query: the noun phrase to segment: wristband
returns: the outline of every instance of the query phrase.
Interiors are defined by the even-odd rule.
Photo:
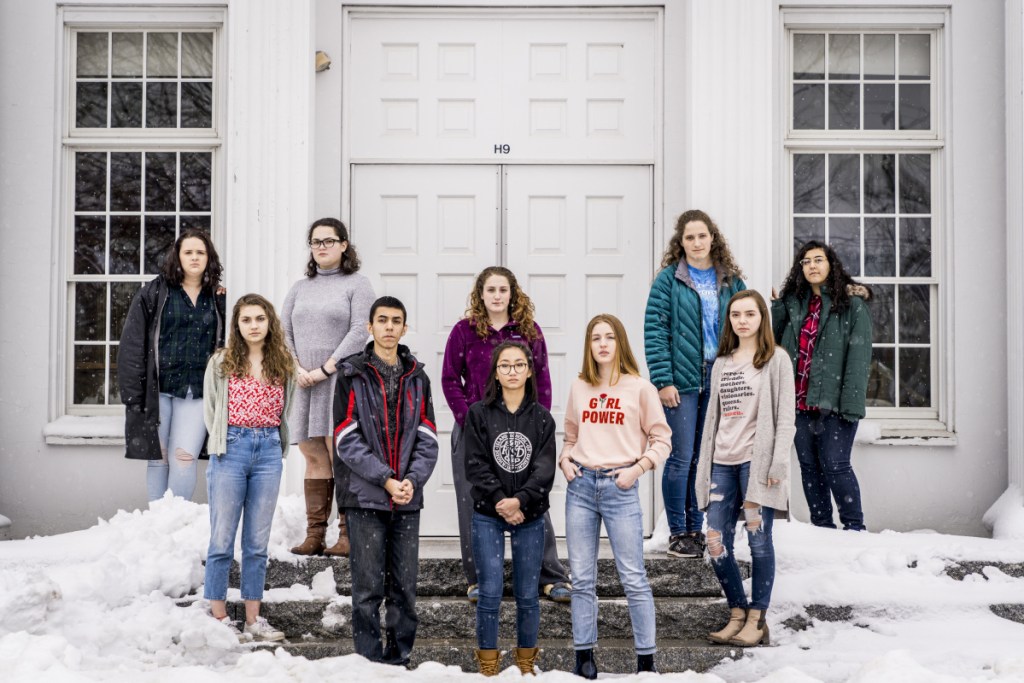
[[[321,365],[320,368],[321,372],[327,377],[331,376],[332,373],[330,373],[325,369],[324,365]]]

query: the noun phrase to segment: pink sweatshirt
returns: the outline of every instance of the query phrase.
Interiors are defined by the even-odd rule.
[[[595,468],[611,468],[630,465],[646,455],[656,467],[667,459],[671,450],[671,430],[667,423],[657,391],[649,381],[638,376],[623,375],[613,387],[606,384],[593,386],[577,378],[571,387],[565,414],[565,431],[564,446],[559,461],[570,457],[583,466]],[[647,470],[653,466],[645,464]]]

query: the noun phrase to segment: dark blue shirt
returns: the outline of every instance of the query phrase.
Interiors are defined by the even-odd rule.
[[[193,398],[201,398],[203,394],[203,383],[206,365],[216,345],[217,321],[213,295],[205,289],[201,290],[194,305],[182,286],[168,286],[168,295],[161,319],[158,354],[160,392],[184,399],[191,388]]]

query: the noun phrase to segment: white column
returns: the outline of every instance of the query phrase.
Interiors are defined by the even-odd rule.
[[[1007,308],[1007,345],[1008,477],[1010,485],[1024,488],[1024,280],[1019,275],[1024,259],[1024,96],[1024,13],[1021,0],[1007,0],[1005,5],[1006,17],[1006,131],[1007,147],[1007,217],[1006,221],[1007,247],[1007,281],[1006,286]]]

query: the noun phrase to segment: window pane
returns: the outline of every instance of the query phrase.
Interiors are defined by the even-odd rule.
[[[77,36],[76,61],[76,76],[83,78],[106,78],[108,71],[108,33],[79,32]]]
[[[895,276],[895,219],[890,217],[865,217],[865,276]]]
[[[211,229],[209,216],[195,215],[187,216],[183,215],[181,218],[181,230],[183,231],[191,229],[200,230],[209,234]]]
[[[165,128],[177,126],[177,94],[178,84],[173,82],[147,82],[146,87],[146,127],[151,128]]]
[[[141,153],[135,152],[111,153],[111,211],[141,211]]]
[[[873,348],[867,390],[866,405],[872,407],[893,407],[895,403],[895,353],[893,348]]]
[[[813,240],[825,242],[825,218],[821,217],[806,218],[804,217],[794,218],[794,256],[806,242]]]
[[[106,283],[76,283],[75,288],[75,311],[74,320],[75,324],[74,341],[105,341],[106,327]]]
[[[176,207],[176,154],[172,152],[148,152],[146,156],[146,201],[145,208],[146,212],[169,211],[174,211]]]
[[[927,277],[931,275],[931,218],[915,218],[903,217],[900,222],[899,236],[900,240],[900,275],[906,277]]]
[[[110,340],[114,341],[119,340],[122,332],[124,323],[131,301],[135,294],[141,287],[142,283],[132,282],[119,282],[111,284]]]
[[[105,128],[107,124],[107,82],[79,82],[76,87],[76,126],[80,128]]]
[[[900,79],[928,79],[930,75],[930,35],[924,34],[920,35],[899,35],[899,49]]]
[[[212,33],[182,33],[182,71],[181,76],[187,78],[191,77],[208,78],[212,77]]]
[[[174,216],[145,216],[145,274],[157,274],[162,266],[165,253],[172,247],[176,237],[176,220]]]
[[[859,155],[853,154],[830,154],[829,159],[829,213],[858,213],[860,209],[860,182]]]
[[[832,34],[829,38],[829,80],[857,80],[860,73],[860,35]]]
[[[895,102],[895,86],[891,84],[877,84],[865,83],[864,88],[864,130],[893,130],[895,126],[896,107]]]
[[[924,154],[902,154],[900,158],[900,209],[902,213],[914,214],[931,212],[930,180],[930,155]]]
[[[206,153],[184,153],[180,154],[181,160],[181,211],[211,211],[211,172],[212,154]]]
[[[864,39],[864,79],[892,79],[895,74],[895,34],[865,34]]]
[[[111,128],[140,128],[142,124],[142,95],[143,87],[141,83],[121,82],[114,82],[112,86],[111,117]]]
[[[75,154],[75,211],[106,211],[106,169],[107,157],[106,153],[86,153],[80,152]]]
[[[74,404],[82,404],[103,405],[105,396],[105,345],[92,345],[88,346],[76,345],[74,349],[73,398]]]
[[[904,84],[899,85],[900,101],[900,129],[907,130],[926,130],[931,128],[930,113],[930,84]]]
[[[794,80],[823,79],[825,62],[824,58],[825,38],[824,34],[794,34],[793,53]]]
[[[794,116],[793,125],[794,129],[823,129],[825,125],[825,84],[794,84],[793,89],[793,108]]]
[[[911,343],[930,343],[930,285],[899,285],[899,342],[904,344]]]
[[[829,217],[829,243],[835,250],[839,259],[847,271],[854,276],[860,276],[860,219],[852,217]]]
[[[110,216],[110,273],[115,274],[139,274],[141,257],[141,220],[139,216]]]
[[[845,85],[832,84],[828,85],[829,96],[829,129],[842,130],[858,129],[860,125],[860,112],[859,105],[860,85]]]
[[[112,77],[141,77],[143,73],[143,61],[142,56],[143,34],[138,32],[132,33],[113,33],[112,44]]]
[[[873,344],[895,344],[895,328],[894,321],[895,301],[894,294],[895,286],[890,284],[871,284],[872,297],[868,307],[872,317],[873,335]]]
[[[794,195],[794,213],[824,213],[825,207],[825,154],[795,154],[794,159],[794,175],[793,179]]]
[[[186,82],[182,84],[181,123],[181,128],[210,128],[212,124],[212,82]]]
[[[147,76],[151,78],[156,77],[178,77],[177,33],[156,33],[152,32],[147,34],[148,47],[147,54]]]
[[[901,348],[899,352],[900,366],[899,376],[900,382],[900,407],[926,407],[931,405],[931,381],[930,348]]]
[[[106,225],[104,216],[75,216],[74,245],[74,273],[88,275],[105,274]]]
[[[865,154],[864,159],[864,213],[895,213],[895,154]]]
[[[108,404],[115,405],[120,403],[119,385],[116,380],[117,374],[117,361],[119,345],[115,344],[108,347],[109,351],[109,376],[110,380],[108,384]]]

